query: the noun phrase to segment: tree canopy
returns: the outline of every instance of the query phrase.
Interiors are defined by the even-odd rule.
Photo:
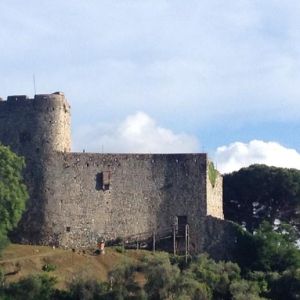
[[[237,262],[243,271],[243,273],[251,271],[274,272],[282,272],[288,269],[295,268],[300,268],[300,251],[295,241],[297,241],[294,228],[287,224],[282,224],[275,226],[267,222],[263,222],[259,227],[254,234],[252,234],[241,228],[236,240],[236,250],[233,256],[235,262]]]
[[[300,218],[300,170],[292,169],[270,167],[263,165],[253,165],[248,167],[224,176],[224,212],[225,218],[246,226],[247,229],[252,232],[264,221],[268,221],[272,224],[282,222],[291,224],[300,232],[299,228]]]
[[[18,156],[14,153],[7,147],[0,144],[0,249],[6,244],[7,238],[7,233],[15,227],[16,227],[20,219],[25,208],[26,202],[28,198],[28,194],[27,189],[23,182],[22,171],[25,166],[25,162],[23,158]]]

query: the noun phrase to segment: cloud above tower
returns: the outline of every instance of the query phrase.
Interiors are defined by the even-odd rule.
[[[91,126],[85,126],[80,128],[75,134],[75,143],[74,145],[75,151],[82,151],[83,148],[88,151],[100,152],[125,153],[186,153],[199,152],[199,142],[195,136],[184,133],[176,133],[169,129],[160,126],[155,120],[145,113],[140,111],[128,116],[123,120],[117,124],[99,124],[93,127]]]

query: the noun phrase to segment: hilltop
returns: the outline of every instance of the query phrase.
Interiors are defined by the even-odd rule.
[[[7,282],[15,282],[29,275],[41,273],[46,273],[42,269],[47,264],[56,266],[56,270],[49,272],[49,275],[54,276],[58,279],[57,288],[63,289],[67,287],[70,282],[76,278],[82,277],[86,279],[90,278],[102,281],[107,281],[108,272],[116,265],[123,262],[127,262],[136,261],[148,253],[142,250],[133,250],[122,252],[117,248],[107,248],[105,255],[96,255],[91,252],[74,252],[70,250],[57,249],[45,246],[36,246],[28,245],[10,244],[3,252],[0,259],[0,268],[3,269]]]

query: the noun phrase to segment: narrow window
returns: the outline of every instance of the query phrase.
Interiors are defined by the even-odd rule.
[[[97,173],[96,176],[96,190],[98,190],[98,191],[103,189],[103,172],[99,173]]]
[[[70,232],[70,227],[68,225],[66,228],[66,232]]]
[[[97,173],[96,176],[96,190],[102,190],[104,191],[109,190],[110,186],[110,180],[111,176],[110,171],[103,171],[105,172]]]

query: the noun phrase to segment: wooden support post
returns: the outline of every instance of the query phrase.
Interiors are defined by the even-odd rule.
[[[188,224],[188,254],[190,254],[190,227]]]
[[[176,255],[176,225],[173,225],[173,254]]]
[[[153,235],[153,246],[152,249],[154,253],[156,249],[156,234],[154,230]]]
[[[185,260],[186,264],[188,262],[189,246],[189,226],[187,223],[185,226]]]

